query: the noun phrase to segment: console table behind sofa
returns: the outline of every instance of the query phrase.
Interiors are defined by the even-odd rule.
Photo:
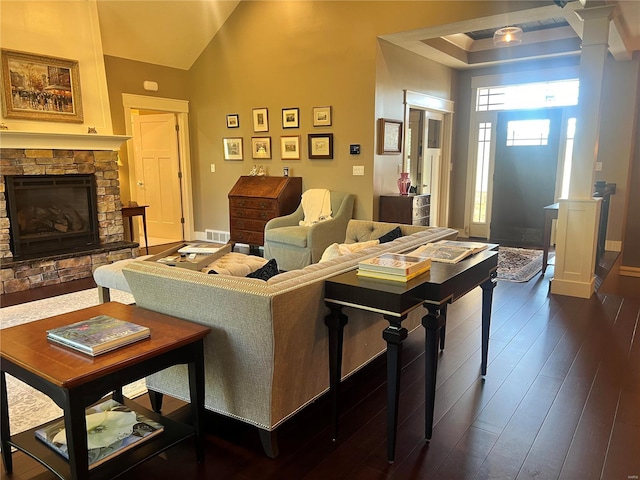
[[[184,269],[171,268],[154,262],[130,262],[123,271],[137,304],[141,307],[182,318],[211,327],[213,332],[205,339],[205,406],[208,410],[246,422],[258,428],[266,453],[274,458],[278,452],[275,432],[278,426],[329,389],[328,336],[324,320],[329,311],[324,302],[324,279],[354,268],[361,259],[375,256],[383,252],[405,251],[431,241],[456,238],[458,231],[447,228],[400,225],[404,236],[393,241],[325,262],[279,274],[266,281],[225,275],[208,275]],[[343,378],[359,369],[385,351],[387,345],[380,334],[387,323],[380,315],[347,308],[346,312],[352,320],[344,330]],[[147,377],[148,390],[188,401],[188,378],[185,366],[177,366]],[[350,220],[345,244],[377,238],[398,225],[358,220]],[[421,315],[418,308],[403,324],[410,330],[420,325]]]

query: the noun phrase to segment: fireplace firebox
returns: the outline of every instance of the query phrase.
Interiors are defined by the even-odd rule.
[[[6,196],[11,234],[11,248],[15,259],[33,258],[45,253],[63,253],[90,248],[99,244],[97,213],[95,176],[86,174],[68,174],[66,175],[34,175],[6,176]]]

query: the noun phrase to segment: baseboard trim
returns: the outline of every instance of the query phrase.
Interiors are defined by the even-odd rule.
[[[619,274],[623,276],[636,277],[640,277],[640,267],[622,266],[620,266],[619,270]]]

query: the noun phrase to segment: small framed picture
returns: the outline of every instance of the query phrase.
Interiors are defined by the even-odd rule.
[[[271,137],[252,137],[252,158],[257,159],[271,159]]]
[[[308,134],[308,139],[309,159],[333,159],[333,133],[324,133],[322,134]]]
[[[325,106],[323,107],[313,107],[313,127],[322,126],[332,126],[332,106]]]
[[[243,160],[243,141],[242,137],[235,137],[231,138],[223,138],[224,160]]]
[[[398,120],[393,120],[381,118],[377,121],[379,122],[378,135],[378,154],[399,154],[402,150],[402,132],[403,122]]]
[[[292,128],[299,128],[299,108],[288,108],[286,109],[282,109],[282,125],[283,129]]]
[[[227,122],[227,128],[239,128],[239,115],[237,114],[230,114],[226,116]]]
[[[268,108],[253,108],[253,126],[254,132],[269,132],[268,115]]]
[[[300,136],[281,136],[281,158],[284,160],[300,160]]]

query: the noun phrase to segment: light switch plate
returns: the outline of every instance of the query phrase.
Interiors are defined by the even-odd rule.
[[[363,176],[364,174],[364,166],[353,166],[353,175],[356,176]]]
[[[213,164],[210,164],[210,169],[211,173],[215,173],[216,169],[215,171],[215,164],[211,163]]]

